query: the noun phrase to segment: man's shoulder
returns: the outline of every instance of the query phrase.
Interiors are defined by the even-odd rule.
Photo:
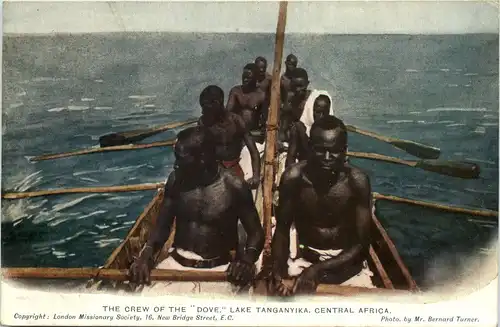
[[[226,169],[221,167],[220,172],[220,177],[223,181],[227,188],[231,191],[243,190],[248,186],[244,180],[240,177],[233,173],[231,169]]]
[[[233,93],[240,93],[242,92],[242,88],[241,85],[237,85],[233,86],[230,90],[230,94]]]
[[[366,190],[366,188],[370,189],[370,183],[369,176],[362,170],[356,167],[346,164],[346,166],[348,174],[350,184],[354,186],[356,189],[361,190]]]
[[[286,168],[283,173],[281,177],[281,183],[284,185],[294,185],[299,181],[303,179],[304,170],[306,165],[306,161],[302,161],[300,162],[294,163]]]

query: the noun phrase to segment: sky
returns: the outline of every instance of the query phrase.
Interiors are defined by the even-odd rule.
[[[238,2],[234,1],[186,2],[142,2],[121,1],[117,2],[91,1],[74,1],[60,2],[38,1],[34,2],[8,1],[3,3],[3,32],[9,34],[42,33],[83,33],[137,31],[206,32],[275,32],[278,12],[278,3],[269,1]],[[498,33],[498,4],[492,1],[333,1],[312,2],[289,2],[288,8],[286,32],[291,33],[369,34],[427,34]]]

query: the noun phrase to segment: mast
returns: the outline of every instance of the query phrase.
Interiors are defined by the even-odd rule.
[[[279,121],[280,97],[280,78],[283,50],[287,12],[287,1],[281,1],[279,5],[279,13],[276,34],[274,59],[271,90],[270,107],[268,113],[266,129],[266,139],[264,169],[263,194],[263,225],[265,236],[265,242],[263,252],[263,271],[269,268],[271,256],[271,250],[272,230],[271,226],[272,208],[272,202],[273,198],[272,189],[277,166],[276,157],[276,149]]]

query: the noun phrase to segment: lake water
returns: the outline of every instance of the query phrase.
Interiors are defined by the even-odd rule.
[[[95,146],[100,135],[111,132],[131,130],[199,116],[198,94],[207,84],[218,84],[228,93],[230,88],[239,82],[242,67],[259,55],[264,55],[272,66],[275,35],[257,34],[199,34],[139,33],[129,34],[4,37],[2,180],[2,189],[18,191],[144,183],[163,181],[172,168],[174,156],[170,147],[89,155],[30,163],[28,157],[48,153],[57,153]],[[307,69],[313,88],[324,89],[333,94],[336,114],[350,124],[381,134],[420,142],[442,148],[442,159],[465,160],[481,164],[481,179],[470,180],[448,177],[408,167],[352,158],[353,163],[369,173],[374,190],[380,193],[461,206],[498,210],[498,35],[458,35],[436,36],[386,35],[292,35],[287,37],[284,55],[292,52],[299,57],[299,65]],[[101,265],[120,242],[153,195],[153,191],[127,193],[63,195],[2,202],[2,265],[7,266],[45,266],[76,267]],[[482,219],[390,203],[378,202],[378,215],[418,283],[423,287],[439,283],[459,271],[470,257],[479,258],[488,254],[487,245],[497,234],[498,223]],[[373,152],[413,160],[411,156],[388,145],[353,133],[349,139],[351,151]],[[150,142],[175,137],[175,131],[169,131],[146,140]]]

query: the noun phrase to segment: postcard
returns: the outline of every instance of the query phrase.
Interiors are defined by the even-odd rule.
[[[1,324],[9,325],[261,326],[496,326],[498,322],[498,237],[499,5],[491,1],[311,1],[277,2],[195,1],[191,2],[7,1],[3,6],[1,264]]]

